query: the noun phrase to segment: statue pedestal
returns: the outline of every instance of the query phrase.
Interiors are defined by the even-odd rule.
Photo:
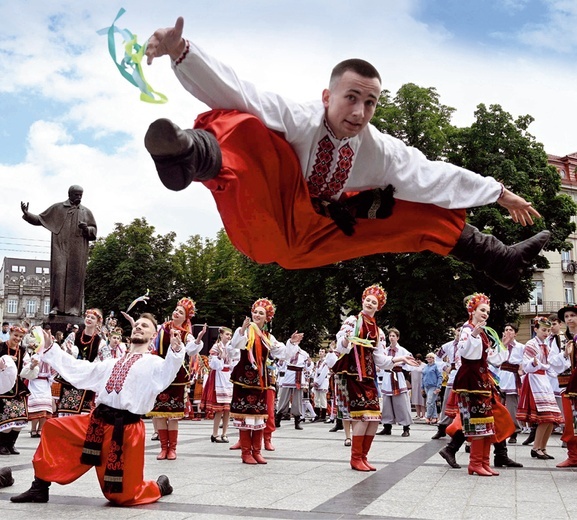
[[[46,321],[46,322],[50,324],[52,335],[55,335],[58,331],[62,332],[66,335],[66,330],[68,324],[81,326],[84,322],[84,318],[75,316],[50,315]]]

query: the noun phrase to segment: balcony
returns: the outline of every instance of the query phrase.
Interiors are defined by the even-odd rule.
[[[529,302],[524,304],[519,307],[519,313],[522,315],[551,314],[555,313],[564,306],[569,305],[567,302],[559,301],[541,301],[536,304]]]
[[[577,270],[577,264],[575,261],[571,260],[562,260],[561,263],[561,268],[563,273],[572,274],[574,274]]]

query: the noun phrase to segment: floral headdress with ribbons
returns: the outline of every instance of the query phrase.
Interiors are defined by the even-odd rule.
[[[387,299],[387,293],[382,286],[377,284],[373,284],[364,290],[362,296],[362,300],[363,302],[368,295],[372,295],[376,297],[378,302],[377,310],[381,310],[386,303]]]
[[[180,306],[184,308],[187,320],[189,320],[196,315],[196,304],[191,298],[185,297],[178,300],[177,306]]]
[[[486,294],[480,293],[475,293],[465,298],[465,305],[470,316],[474,312],[480,304],[485,304],[490,305],[490,298],[485,295]]]
[[[102,313],[97,309],[93,308],[91,309],[87,309],[85,312],[85,316],[92,315],[96,316],[97,320],[99,323],[102,322],[103,318]]]
[[[266,315],[266,322],[268,323],[272,320],[274,316],[276,311],[276,307],[270,299],[266,298],[260,298],[254,302],[251,308],[251,311],[254,312],[256,308],[261,307],[265,309]]]

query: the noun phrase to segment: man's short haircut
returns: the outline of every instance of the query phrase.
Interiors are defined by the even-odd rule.
[[[506,323],[505,326],[505,328],[508,327],[512,328],[516,334],[517,334],[519,330],[519,326],[515,323]]]
[[[395,333],[398,339],[400,339],[400,331],[396,328],[389,328],[388,330],[388,334],[392,333],[391,332]]]
[[[139,317],[139,319],[147,319],[153,323],[155,330],[158,328],[158,324],[154,315],[150,313],[146,312],[147,313],[142,313]]]
[[[2,326],[9,326],[9,322],[5,321],[2,323]]]
[[[342,76],[345,72],[350,71],[358,74],[363,77],[372,79],[373,78],[377,78],[381,84],[382,82],[380,75],[376,68],[371,64],[364,60],[356,58],[345,60],[337,64],[333,69],[331,73],[329,87],[333,88],[335,84]]]
[[[548,318],[553,324],[553,322],[557,322],[561,323],[561,321],[558,316],[558,315],[553,313],[548,316]]]

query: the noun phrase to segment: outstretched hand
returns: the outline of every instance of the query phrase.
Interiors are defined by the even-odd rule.
[[[24,215],[26,215],[28,213],[29,203],[21,202],[21,209]]]
[[[120,312],[129,323],[131,328],[134,328],[135,324],[135,320],[130,315],[123,311]]]
[[[182,17],[178,17],[174,27],[162,28],[156,30],[148,40],[145,53],[147,57],[147,65],[152,64],[153,59],[161,56],[168,55],[175,61],[182,53],[185,45],[182,37],[184,21]]]
[[[419,362],[412,356],[407,355],[405,356],[398,356],[392,359],[396,363],[403,363],[407,365],[417,367],[419,366]]]
[[[530,202],[506,189],[504,189],[503,194],[496,202],[508,210],[514,222],[521,224],[523,226],[534,224],[533,217],[542,217],[535,209]]]

